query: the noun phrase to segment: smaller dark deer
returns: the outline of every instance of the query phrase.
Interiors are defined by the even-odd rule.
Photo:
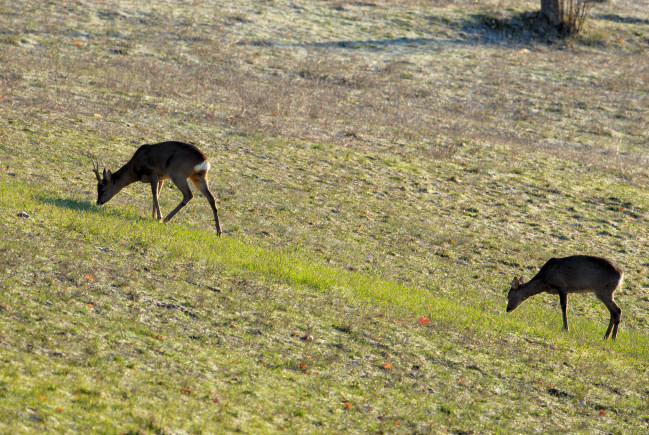
[[[559,295],[563,318],[564,329],[568,330],[567,313],[567,293],[577,293],[594,292],[598,299],[604,303],[610,312],[610,322],[605,334],[605,341],[612,332],[612,339],[616,338],[618,326],[621,316],[621,308],[613,301],[613,295],[616,290],[621,287],[623,279],[623,271],[606,258],[579,255],[562,258],[551,258],[529,282],[523,283],[522,278],[514,278],[508,296],[507,312],[513,311],[527,299],[532,296],[544,292]]]
[[[214,198],[209,189],[207,175],[210,168],[210,163],[202,152],[193,145],[180,142],[169,141],[156,144],[140,146],[128,163],[114,173],[104,168],[102,177],[99,173],[99,165],[96,159],[92,159],[93,169],[98,182],[97,189],[98,193],[97,204],[101,205],[107,202],[126,186],[138,181],[151,184],[153,203],[152,217],[161,220],[161,215],[158,198],[165,179],[170,179],[176,185],[183,195],[183,199],[178,206],[165,217],[164,222],[167,222],[194,197],[186,180],[191,180],[194,185],[207,199],[212,209],[218,237],[222,234]]]

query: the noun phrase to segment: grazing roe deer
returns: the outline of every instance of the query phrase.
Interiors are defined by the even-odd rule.
[[[568,330],[567,313],[567,293],[575,293],[594,292],[598,299],[602,301],[610,311],[610,322],[605,334],[605,341],[612,331],[612,339],[616,338],[618,326],[621,316],[621,309],[613,300],[614,291],[622,286],[624,272],[606,258],[579,255],[562,258],[551,258],[529,282],[523,283],[522,278],[514,278],[508,296],[507,312],[513,311],[528,298],[542,292],[559,295],[564,329]]]
[[[114,173],[104,168],[102,177],[99,173],[99,165],[97,159],[92,159],[94,173],[98,181],[97,189],[98,193],[97,204],[101,205],[107,202],[126,186],[138,181],[145,183],[150,183],[153,197],[152,217],[160,221],[161,215],[158,198],[165,179],[170,179],[176,185],[183,195],[183,199],[178,206],[167,215],[164,221],[166,223],[193,198],[187,179],[191,180],[196,187],[207,199],[212,209],[218,237],[222,234],[214,198],[209,189],[207,175],[210,168],[210,163],[202,152],[193,145],[180,142],[169,141],[160,143],[140,146],[128,163]]]

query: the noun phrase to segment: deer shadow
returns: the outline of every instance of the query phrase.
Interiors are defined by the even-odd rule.
[[[74,199],[64,198],[46,194],[39,194],[35,196],[35,199],[44,204],[48,204],[63,209],[67,209],[86,213],[101,214],[107,216],[116,216],[122,219],[137,222],[142,221],[144,218],[131,211],[126,211],[115,209],[103,209],[92,201],[87,201]]]
[[[59,208],[63,208],[77,211],[92,212],[96,213],[100,210],[91,202],[57,197],[45,194],[39,194],[35,196],[37,200],[42,203],[53,205]]]

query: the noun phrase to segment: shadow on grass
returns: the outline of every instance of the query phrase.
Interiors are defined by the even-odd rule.
[[[380,49],[390,46],[410,45],[417,46],[470,45],[484,44],[503,45],[516,45],[536,43],[552,44],[561,41],[566,34],[562,29],[553,28],[539,12],[524,12],[513,14],[508,14],[501,11],[494,11],[469,15],[463,19],[454,21],[444,17],[431,16],[426,18],[432,27],[437,26],[445,26],[457,32],[458,38],[410,38],[406,37],[383,39],[353,40],[347,40],[312,42],[284,43],[266,40],[242,41],[239,44],[257,46],[331,48],[362,49]]]
[[[50,204],[60,208],[64,208],[77,211],[82,211],[98,213],[100,209],[92,203],[88,201],[82,201],[70,199],[61,198],[48,195],[44,194],[39,194],[35,196],[39,202]]]
[[[539,11],[531,11],[515,13],[509,13],[497,10],[471,14],[460,20],[452,20],[445,17],[431,16],[426,17],[431,26],[445,26],[457,32],[458,38],[412,38],[404,37],[384,39],[348,40],[291,43],[283,43],[265,40],[241,41],[239,44],[257,46],[364,49],[381,49],[391,46],[418,46],[471,45],[483,44],[488,45],[525,45],[539,43],[552,45],[561,44],[563,40],[571,34],[567,27],[557,27],[550,25],[546,18],[541,15]],[[598,19],[633,24],[649,24],[649,20],[612,14],[597,14],[589,17],[589,19]]]
[[[524,12],[512,14],[506,14],[499,11],[488,12],[470,15],[458,23],[458,28],[471,39],[478,43],[485,44],[506,45],[511,44],[515,45],[539,43],[553,44],[559,42],[569,34],[564,28],[552,26],[539,12]]]
[[[72,199],[58,197],[46,194],[38,194],[34,198],[42,203],[52,205],[59,208],[85,212],[110,216],[118,216],[123,219],[134,221],[143,221],[142,217],[131,212],[112,209],[103,209],[91,201],[83,201]]]
[[[412,38],[403,37],[399,38],[360,40],[347,40],[333,41],[315,42],[293,43],[281,43],[265,40],[259,40],[247,42],[242,42],[242,44],[257,46],[294,47],[329,48],[367,49],[380,48],[388,46],[407,45],[429,45],[451,43],[469,43],[469,41],[447,39],[429,38]]]
[[[591,15],[592,20],[593,19],[605,20],[627,24],[642,24],[649,25],[649,19],[633,17],[617,15],[618,14],[595,14]]]

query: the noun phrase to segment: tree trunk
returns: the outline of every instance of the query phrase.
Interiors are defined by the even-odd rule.
[[[551,25],[556,26],[559,24],[559,0],[541,0],[541,15],[545,17]]]

